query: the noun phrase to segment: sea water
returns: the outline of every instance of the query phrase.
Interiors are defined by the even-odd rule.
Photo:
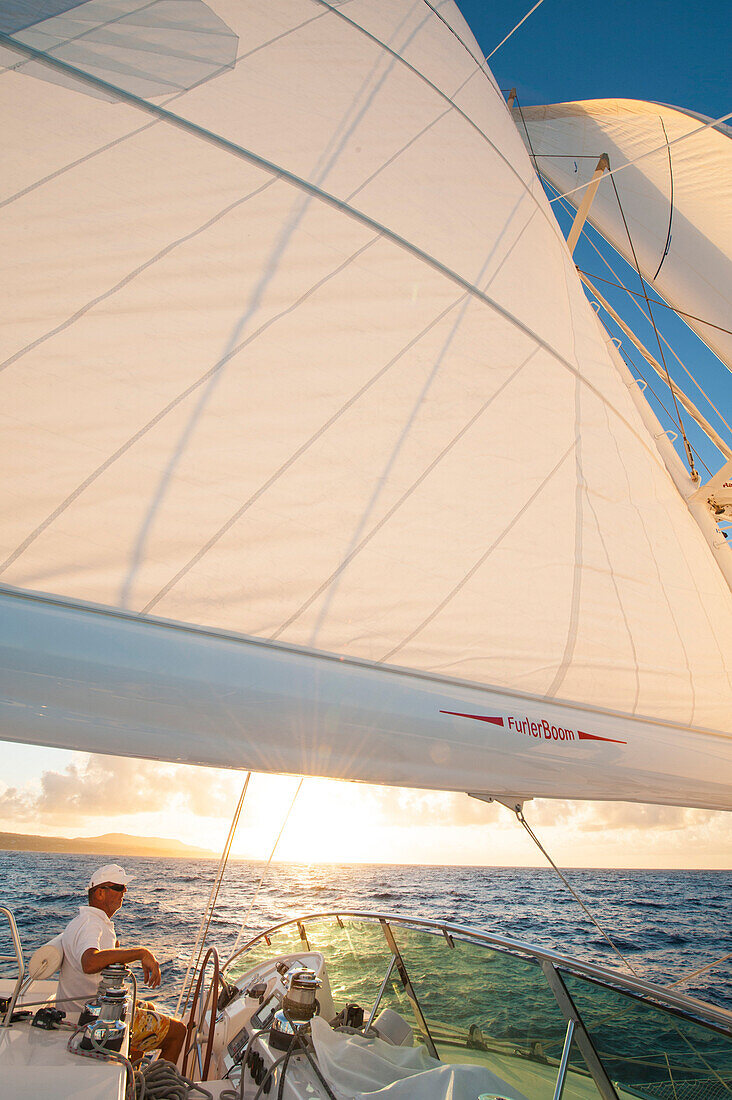
[[[224,960],[229,954],[260,882],[261,886],[245,928],[247,938],[276,923],[308,913],[353,910],[427,917],[534,943],[574,957],[624,970],[620,962],[551,869],[322,864],[264,864],[232,860],[227,868],[208,938]],[[121,863],[135,878],[114,921],[121,944],[149,946],[161,963],[163,982],[155,1000],[174,1005],[217,868],[216,861],[0,851],[0,904],[13,910],[26,957],[63,928],[86,901],[85,886],[91,873],[108,858]],[[729,952],[731,871],[611,870],[581,869],[568,872],[568,877],[597,920],[640,976],[665,985]],[[688,994],[731,1009],[730,961],[680,986]],[[6,926],[0,920],[0,955],[13,951]]]

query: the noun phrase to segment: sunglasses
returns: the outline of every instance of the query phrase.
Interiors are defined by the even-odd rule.
[[[119,893],[125,893],[127,888],[126,885],[107,883],[101,884],[100,888],[109,889]]]

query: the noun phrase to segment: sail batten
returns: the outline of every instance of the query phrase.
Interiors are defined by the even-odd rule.
[[[3,716],[3,736],[69,745],[98,748],[210,763],[223,761],[224,748],[205,750],[219,721],[228,756],[242,766],[427,786],[441,781],[431,748],[400,716],[404,708],[449,745],[470,744],[449,788],[584,797],[640,797],[721,806],[724,796],[689,761],[649,779],[660,744],[715,745],[714,769],[722,772],[732,726],[732,594],[686,500],[696,488],[666,467],[665,440],[642,412],[592,310],[510,114],[470,58],[458,9],[445,8],[462,44],[441,20],[405,1],[359,0],[340,14],[315,4],[168,3],[148,9],[154,50],[119,1],[120,35],[139,63],[128,71],[95,34],[95,6],[84,3],[13,40],[13,51],[54,32],[56,70],[34,59],[0,75],[11,156],[0,204],[1,292],[12,320],[1,333],[0,415],[4,420],[0,575],[4,585],[53,595],[82,609],[53,612],[55,644],[35,661],[23,631],[43,642],[41,607],[20,599],[0,626],[6,682],[23,684]],[[438,712],[479,713],[503,692],[519,702],[495,715],[530,724],[486,739],[487,724]],[[174,645],[160,627],[97,611],[100,605],[196,626],[217,636],[211,650],[184,624]],[[222,64],[201,81],[192,45],[214,25]],[[277,677],[289,675],[278,645],[294,647],[303,666],[303,707]],[[359,663],[358,692],[385,695],[384,706],[351,712],[351,662]],[[118,695],[112,659],[95,666],[91,642],[103,620],[105,644],[121,665]],[[427,712],[421,676],[447,682],[443,708]],[[228,652],[229,639],[242,658],[219,687],[213,654]],[[181,690],[192,717],[178,716],[171,661],[189,668]],[[63,630],[80,639],[78,659],[64,666]],[[139,645],[160,671],[148,684],[133,648]],[[609,757],[572,757],[579,744],[613,755],[613,771],[601,776]],[[179,90],[165,99],[149,90],[174,76]],[[270,719],[261,682],[276,679]],[[569,722],[574,707],[603,728]],[[549,737],[531,731],[548,707]],[[617,729],[638,729],[632,752]],[[72,42],[84,15],[90,35]],[[116,702],[127,715],[114,736]],[[53,689],[53,662],[66,669]],[[64,65],[88,75],[84,87]],[[328,694],[317,695],[327,666]]]
[[[592,158],[608,152],[611,169],[623,168],[614,185],[607,178],[600,186],[588,219],[632,265],[637,255],[643,276],[671,306],[678,307],[688,324],[728,368],[732,370],[732,337],[729,332],[732,307],[732,131],[722,124],[699,132],[698,121],[711,121],[680,109],[654,103],[619,99],[590,101],[523,108],[523,117],[531,146],[547,179],[576,206],[583,194],[574,190],[592,175]]]

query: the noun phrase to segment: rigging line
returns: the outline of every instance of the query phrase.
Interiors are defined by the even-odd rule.
[[[128,132],[80,157],[21,189],[0,202],[0,209],[71,170],[158,124],[162,120],[156,117],[152,122],[146,123],[141,127]],[[162,100],[160,105],[165,107],[222,73],[232,70],[242,61],[278,42],[308,25],[327,16],[327,11],[323,11],[311,17],[249,50],[237,55],[232,66],[223,65],[210,77],[203,77],[190,86]],[[344,3],[352,0],[343,0]]]
[[[685,974],[680,978],[668,984],[669,989],[684,983],[732,958],[732,953],[727,953],[719,958],[699,968]]]
[[[696,387],[701,395],[711,407],[728,430],[732,433],[732,427],[718,407],[689,370],[666,338],[661,334],[662,341],[691,381]],[[645,319],[650,320],[642,307],[635,299],[640,296],[631,291],[621,283],[614,283],[609,280],[596,277],[601,281],[625,290],[634,300],[634,303]],[[586,275],[589,280],[595,278],[577,268],[577,270]],[[615,274],[609,263],[610,270]]]
[[[620,346],[618,350],[629,368],[635,370],[645,384],[646,388],[650,391],[670,421],[674,422],[673,416],[671,412],[664,403],[660,396],[653,387],[641,368],[626,350],[624,346]],[[708,473],[710,477],[714,475],[696,449],[692,447],[692,450],[695,456]]]
[[[584,227],[583,232],[584,238],[605,265],[615,277],[618,282],[614,284],[632,296],[633,302],[646,320],[650,323],[651,319],[636,298],[640,296],[633,293],[623,284],[621,278],[594,242]],[[728,429],[732,429],[721,412],[680,358],[667,339],[661,333],[661,339],[683,370]],[[675,423],[674,418],[659,396],[654,390],[641,370],[633,364],[635,369],[640,373],[644,381],[672,423]],[[711,476],[713,475],[697,450],[692,445],[691,450],[696,458],[704,467]],[[568,202],[563,202],[561,207],[571,215],[575,212]],[[556,192],[556,187],[547,180],[540,176],[545,185]],[[658,304],[667,305],[663,301]],[[728,366],[721,360],[723,366]],[[611,281],[599,279],[605,282]],[[585,293],[589,293],[585,287]],[[582,271],[578,266],[577,270]]]
[[[675,423],[674,417],[670,410],[666,406],[651,384],[641,368],[633,358],[630,352],[625,350],[625,346],[623,344],[618,350],[623,357],[626,366],[641,375],[641,379],[656,399],[664,411],[671,423]],[[701,464],[710,476],[713,476],[711,471],[695,447],[691,447],[691,450]]]
[[[692,477],[696,472],[690,445],[683,424],[676,394],[673,388],[660,337],[652,311],[650,301],[635,249],[614,177],[611,181],[627,236],[636,269],[642,288],[648,310],[648,316],[652,323],[667,381],[668,386],[671,392],[678,423],[686,451]]]
[[[712,322],[682,310],[658,298],[649,299],[653,305],[661,306],[673,312],[683,318],[688,318],[718,330],[728,335],[732,335],[732,330],[723,327]],[[621,282],[614,282],[605,278],[597,276],[582,269],[578,269],[590,279],[604,282],[608,285],[616,286],[635,298],[643,298],[644,296],[632,291]]]
[[[486,64],[493,56],[505,43],[512,36],[543,2],[543,0],[538,0],[533,6],[503,39],[485,58]]]
[[[663,334],[661,334],[664,345],[673,356],[703,397],[708,403],[728,429],[732,432],[732,427],[711,398],[702,387],[698,381],[688,369],[672,346]],[[631,296],[636,307],[646,320],[650,320],[642,306],[635,298],[639,297],[631,291],[620,281],[614,284],[624,290]],[[599,257],[612,273],[620,280],[620,277],[612,266],[588,236],[587,240]],[[718,360],[725,369],[730,369],[722,359]],[[601,278],[600,281],[610,282]],[[588,274],[588,278],[593,279]]]
[[[636,336],[633,330],[621,316],[600,293],[596,286],[585,276],[581,276],[582,281],[605,311],[611,316],[613,320],[659,376],[668,383],[668,378],[659,361],[655,359]],[[732,447],[713,427],[694,404],[681,387],[673,383],[674,395],[689,414],[727,461],[732,457]]]
[[[543,206],[538,201],[532,190],[516,168],[480,126],[465,112],[458,106],[453,97],[459,94],[472,78],[472,73],[450,96],[435,84],[424,74],[409,62],[403,56],[370,32],[359,23],[344,14],[327,0],[313,0],[356,29],[393,57],[421,80],[454,110],[464,121],[468,123],[501,159],[544,215],[547,222],[554,230],[555,222],[547,216]],[[366,180],[348,198],[348,203],[371,180]],[[431,125],[440,120],[440,115]]]
[[[732,432],[732,427],[694,376],[688,369],[667,339],[661,334],[663,342],[701,394],[717,414],[728,429]],[[646,320],[650,320],[640,304],[635,299],[640,296],[629,290],[622,281],[620,276],[594,242],[589,234],[585,232],[584,238],[604,264],[615,277],[617,281],[614,285],[626,291],[633,299],[636,306]],[[570,215],[574,213],[573,208],[567,203],[562,206]],[[723,360],[718,359],[725,370],[732,370]],[[674,308],[659,299],[659,303],[672,309]],[[587,274],[588,279],[595,277]],[[549,181],[544,181],[550,187]],[[609,280],[603,280],[599,281],[610,282]],[[577,268],[578,272],[582,270]]]
[[[291,813],[304,782],[304,777],[301,777],[271,851],[265,867],[262,872],[260,879],[243,920],[230,955],[230,959],[234,955],[241,939],[248,920],[264,881],[267,872],[269,868],[282,835],[289,819]]]
[[[661,116],[659,117],[668,149],[668,156],[670,185],[669,208],[669,218],[667,236],[660,262],[653,278],[655,280],[659,273],[669,251],[672,231],[672,225],[674,204],[674,182],[671,153],[670,147],[668,147],[668,136],[665,125]]]
[[[489,68],[485,67],[485,58],[478,59],[469,47],[443,15],[427,0],[422,1],[446,27],[476,64],[478,71],[482,72],[491,85],[494,90],[501,94],[494,76]]]
[[[552,867],[556,873],[593,924],[621,960],[635,976],[639,977],[637,971],[616,946],[608,934],[604,931],[587,906],[543,846],[527,821],[521,808],[517,806],[514,810],[517,819]]]
[[[17,52],[23,53],[91,87],[103,89],[122,101],[166,122],[192,136],[217,147],[261,168],[332,209],[377,232],[388,242],[402,249],[418,261],[430,267],[439,275],[451,281],[490,308],[533,341],[573,375],[580,378],[583,384],[602,402],[608,401],[595,385],[581,373],[579,369],[529,326],[469,280],[434,256],[367,214],[303,178],[227,138],[106,81],[49,56],[0,31],[0,43]],[[618,409],[612,406],[616,416],[652,455],[652,450]]]
[[[603,178],[610,177],[650,156],[670,148],[670,146],[677,144],[706,130],[732,119],[732,111],[717,119],[711,120],[703,125],[689,132],[678,137],[667,143],[641,154],[635,158],[604,173]],[[549,201],[555,202],[588,187],[591,181],[588,181],[568,191],[560,194],[554,199]]]
[[[526,135],[529,147],[531,157],[535,171],[540,180],[542,179],[541,175],[533,148],[533,146],[521,105],[518,94],[516,94],[515,101],[519,111]]]
[[[231,847],[251,777],[251,772],[247,772],[243,786],[232,820],[219,865],[194,943],[186,972],[182,984],[174,1015],[178,1015],[188,980],[190,974],[192,979],[199,965],[210,923],[216,904],[221,884],[228,860]],[[186,996],[185,1010],[192,987],[192,980]],[[193,960],[200,940],[200,946],[194,967]]]
[[[667,1052],[665,1051],[663,1052],[666,1064],[668,1074],[671,1084],[673,1092],[673,1100],[678,1100],[678,1096],[672,1072],[670,1063]]]

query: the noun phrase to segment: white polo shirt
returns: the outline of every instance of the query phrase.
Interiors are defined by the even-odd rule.
[[[58,939],[64,956],[60,971],[57,1001],[65,1001],[58,1007],[65,1011],[68,1022],[75,1023],[86,1002],[95,997],[102,974],[84,974],[81,960],[84,952],[90,948],[101,950],[114,949],[117,939],[113,921],[98,907],[80,906],[78,915],[66,927]]]

